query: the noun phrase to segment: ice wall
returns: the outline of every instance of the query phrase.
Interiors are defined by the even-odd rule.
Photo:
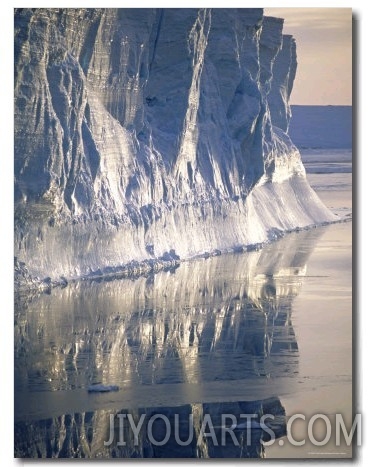
[[[38,278],[79,277],[107,267],[122,266],[132,261],[153,261],[179,257],[183,258],[265,242],[279,233],[335,219],[308,185],[299,153],[286,134],[290,115],[288,101],[296,68],[294,39],[281,36],[283,20],[263,17],[263,9],[15,9],[15,256],[19,277],[33,276]]]

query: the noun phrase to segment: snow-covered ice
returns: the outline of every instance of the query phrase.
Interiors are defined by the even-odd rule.
[[[288,101],[295,77],[297,64],[295,39],[282,35],[283,19],[264,17],[262,8],[252,9],[31,9],[15,10],[15,257],[20,280],[32,277],[54,281],[85,276],[104,269],[134,263],[161,261],[167,257],[184,259],[266,242],[285,232],[335,220],[337,216],[326,207],[309,185],[299,152],[287,133],[291,111]]]

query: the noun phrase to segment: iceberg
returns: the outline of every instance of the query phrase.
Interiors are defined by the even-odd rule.
[[[295,39],[282,34],[283,20],[265,16],[262,9],[65,9],[15,9],[15,275],[17,284],[66,284],[67,280],[117,270],[155,270],[165,263],[171,268],[178,261],[261,244],[277,238],[287,232],[336,220],[308,184],[299,152],[288,135],[290,112],[289,101],[297,66]]]

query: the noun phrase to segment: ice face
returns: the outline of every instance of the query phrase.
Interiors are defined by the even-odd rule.
[[[79,277],[101,268],[160,258],[171,252],[184,259],[199,254],[267,241],[274,232],[291,230],[335,219],[307,184],[299,152],[287,135],[290,115],[288,103],[296,68],[294,39],[282,35],[282,19],[264,18],[262,9],[24,9],[15,11],[15,255],[29,273],[40,278]]]

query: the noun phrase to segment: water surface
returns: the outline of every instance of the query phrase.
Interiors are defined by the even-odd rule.
[[[74,283],[62,289],[53,289],[50,294],[16,297],[15,316],[15,455],[19,457],[340,457],[351,457],[351,447],[329,445],[317,448],[309,444],[295,448],[289,442],[286,423],[292,414],[341,413],[350,420],[352,407],[351,223],[347,222],[291,234],[259,251],[226,255],[184,263],[174,271],[164,271],[146,278]],[[110,417],[118,414],[132,414],[137,420],[143,413],[148,421],[153,414],[162,414],[174,424],[174,415],[180,416],[182,437],[188,437],[188,419],[192,417],[194,432],[192,443],[183,447],[172,440],[162,446],[156,446],[145,431],[140,434],[140,444],[136,445],[127,422],[124,429],[125,445],[104,446],[109,437]],[[239,420],[241,414],[273,414],[272,426],[276,441],[272,446],[265,446],[265,433],[255,429],[251,442],[247,443],[245,430],[236,431],[238,447],[229,438],[224,445],[216,446],[210,437],[199,437],[199,430],[206,414],[210,415],[217,431],[222,425],[222,413],[233,415]],[[351,173],[343,169],[332,178],[330,173],[316,170],[310,176],[311,182],[329,207],[343,216],[351,213]],[[103,394],[89,394],[88,385],[96,383],[119,385],[120,391]],[[313,154],[308,160],[322,166],[324,162]],[[341,155],[334,154],[326,160],[331,171],[333,161]],[[304,427],[298,426],[293,436],[303,437]],[[163,426],[155,426],[157,436],[163,436]],[[347,155],[343,153],[342,162],[348,168]]]

